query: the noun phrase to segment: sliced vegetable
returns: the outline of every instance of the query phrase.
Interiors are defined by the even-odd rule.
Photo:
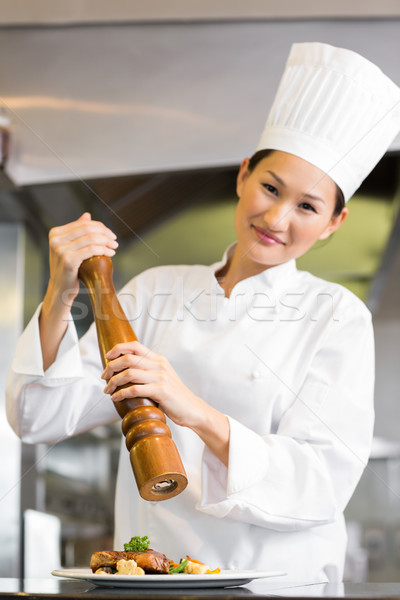
[[[176,566],[171,566],[176,563],[171,563],[170,565],[169,574],[175,574],[182,573],[184,570],[189,561],[186,559],[181,559],[180,563]]]
[[[219,574],[220,572],[220,568],[217,568],[213,570],[207,569],[206,574]]]
[[[187,554],[186,559],[189,561],[193,563],[199,564],[203,565],[204,564],[206,564],[195,559],[190,558]]]
[[[207,570],[206,569],[205,574],[218,574],[221,572],[219,567],[213,570],[210,570],[208,567]],[[188,556],[186,556],[187,560],[192,563],[200,565],[204,565],[206,564],[202,562],[195,559],[193,559]]]
[[[150,541],[147,536],[139,537],[141,536],[133,536],[129,542],[124,544],[124,550],[127,552],[139,552],[144,551],[148,549],[150,545]]]

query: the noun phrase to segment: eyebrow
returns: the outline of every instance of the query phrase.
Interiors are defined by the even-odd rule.
[[[286,185],[285,183],[277,174],[270,170],[266,170],[266,172],[273,176],[278,183],[284,187],[286,187]]]
[[[302,194],[302,198],[305,198],[320,202],[325,203],[324,199],[318,196],[308,193]],[[274,172],[270,170],[266,170],[266,172],[270,174],[281,186],[286,187],[286,185],[284,181]]]

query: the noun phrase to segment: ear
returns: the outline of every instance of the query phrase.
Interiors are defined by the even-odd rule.
[[[339,215],[333,216],[329,224],[324,232],[320,235],[319,239],[322,240],[326,239],[334,232],[339,228],[346,219],[349,213],[348,207],[344,207]]]
[[[243,185],[245,181],[249,175],[248,166],[249,162],[249,158],[245,158],[242,162],[237,176],[236,187],[237,196],[240,198]]]

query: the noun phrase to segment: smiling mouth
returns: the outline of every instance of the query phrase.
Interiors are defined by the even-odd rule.
[[[285,245],[285,244],[281,239],[270,232],[266,230],[255,225],[252,225],[252,226],[256,233],[258,238],[263,242],[264,242],[271,245],[274,244],[278,244]]]

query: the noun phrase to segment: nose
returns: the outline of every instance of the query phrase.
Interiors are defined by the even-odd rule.
[[[269,230],[278,232],[286,230],[288,226],[290,218],[291,208],[287,203],[277,201],[272,204],[264,214],[264,220]]]

